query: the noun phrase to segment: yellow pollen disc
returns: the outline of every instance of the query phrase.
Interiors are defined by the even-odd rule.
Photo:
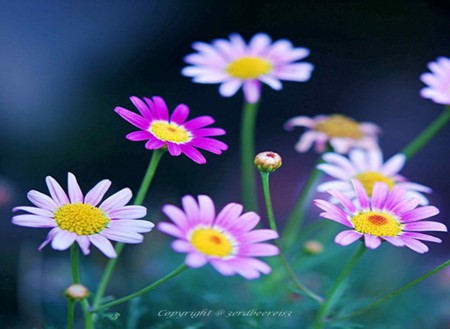
[[[92,235],[100,232],[105,229],[110,220],[100,209],[89,204],[76,203],[72,204],[67,204],[60,207],[54,212],[54,218],[59,228],[66,231],[69,231],[81,236],[86,235]]]
[[[352,119],[342,115],[332,115],[328,117],[328,118],[316,125],[314,129],[317,131],[322,132],[329,136],[331,138],[339,137],[344,138],[359,139],[365,136],[364,135],[360,128],[358,123]]]
[[[190,240],[191,244],[200,252],[209,256],[225,257],[229,255],[233,251],[233,247],[230,240],[227,236],[220,232],[214,229],[198,229],[193,232]]]
[[[395,186],[395,183],[393,179],[382,174],[378,172],[371,171],[367,171],[359,174],[354,177],[355,178],[359,180],[370,198],[372,195],[373,188],[376,182],[381,182],[387,184],[390,190]]]
[[[269,73],[272,69],[271,63],[264,59],[257,57],[242,57],[242,58],[232,61],[228,66],[226,70],[231,76],[242,79],[255,79],[265,74]]]
[[[394,216],[390,214],[381,212],[370,211],[366,212],[359,213],[351,218],[350,217],[350,221],[354,224],[354,229],[358,232],[364,234],[369,234],[375,236],[398,236],[402,231],[402,224],[397,221]]]
[[[181,144],[187,142],[191,139],[191,135],[184,127],[171,123],[164,121],[155,121],[150,125],[149,131],[155,135],[159,139],[162,141],[169,141],[174,143]]]

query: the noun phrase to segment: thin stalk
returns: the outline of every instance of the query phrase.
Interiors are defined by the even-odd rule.
[[[259,103],[248,103],[246,102],[242,111],[241,128],[241,175],[242,193],[243,203],[247,211],[257,211],[258,207],[256,189],[256,182],[253,162],[255,154],[255,132],[256,118],[257,116]]]
[[[73,299],[69,298],[67,298],[67,329],[73,329],[74,327],[74,316],[75,306],[75,302]]]
[[[412,287],[421,282],[425,279],[450,265],[450,260],[448,260],[414,280],[410,282],[402,287],[383,297],[379,299],[365,307],[359,310],[344,316],[332,320],[337,321],[349,319],[358,316],[387,301],[407,290]]]
[[[430,141],[450,120],[450,106],[447,106],[445,110],[441,113],[439,117],[434,120],[430,125],[426,127],[420,135],[419,135],[411,142],[401,151],[408,159],[415,155],[419,151],[426,145],[430,142]]]
[[[81,284],[80,268],[79,257],[79,252],[78,245],[74,243],[71,247],[71,268],[73,280],[73,284]],[[81,304],[84,316],[84,329],[94,329],[91,313],[89,311],[89,302],[85,299],[81,301]]]
[[[366,249],[365,245],[361,243],[360,247],[357,250],[342,271],[334,283],[332,287],[325,297],[325,302],[321,306],[318,311],[314,324],[313,329],[322,329],[325,323],[323,322],[329,311],[330,305],[334,295],[346,278]]]
[[[152,157],[143,180],[136,196],[134,203],[134,205],[141,205],[143,202],[148,191],[150,185],[152,181],[161,158],[165,151],[162,149],[158,149],[153,151]],[[124,247],[124,243],[116,243],[115,250],[118,257],[109,259],[102,277],[97,289],[97,292],[94,298],[93,307],[95,308],[100,304],[115,267],[121,253]]]
[[[311,174],[305,185],[305,186],[287,220],[285,228],[283,232],[284,241],[284,245],[288,248],[292,246],[295,241],[294,240],[302,225],[306,216],[312,196],[314,192],[314,189],[324,173],[317,169],[317,165],[322,162],[322,159],[319,157]]]
[[[319,303],[323,303],[323,298],[318,295],[308,288],[299,280],[294,271],[287,260],[283,252],[279,243],[276,243],[280,250],[279,255],[281,261],[287,273],[298,290],[302,291],[305,295],[318,302]],[[273,210],[271,198],[270,194],[269,177],[269,173],[261,172],[261,175],[266,207],[267,211],[267,215],[269,220],[269,225],[272,230],[277,231],[275,218]]]
[[[107,303],[95,308],[91,312],[93,313],[98,312],[128,301],[132,299],[140,296],[156,288],[163,283],[176,276],[184,271],[188,268],[184,263],[177,268],[168,274],[151,284],[136,292],[118,299],[114,301]]]

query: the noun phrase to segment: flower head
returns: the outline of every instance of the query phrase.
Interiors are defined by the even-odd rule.
[[[422,89],[420,93],[422,97],[431,99],[434,102],[439,104],[450,105],[450,58],[444,57],[439,57],[436,62],[429,62],[428,67],[432,73],[426,73],[422,74],[420,78],[428,87]]]
[[[132,196],[130,189],[125,188],[112,195],[100,203],[112,183],[108,180],[102,180],[84,196],[73,173],[68,173],[68,195],[55,179],[48,175],[46,181],[50,196],[34,190],[28,192],[27,197],[36,207],[23,206],[14,208],[13,211],[24,211],[29,213],[13,216],[12,223],[21,226],[41,228],[51,228],[46,240],[40,245],[39,251],[51,242],[52,247],[57,250],[66,250],[76,241],[85,255],[89,254],[91,243],[99,249],[108,257],[112,258],[116,257],[116,253],[109,240],[125,243],[139,243],[143,241],[143,237],[140,233],[149,232],[154,227],[153,223],[143,220],[134,220],[146,216],[146,208],[142,206],[126,206]]]
[[[285,123],[285,130],[291,130],[297,126],[309,128],[300,138],[295,147],[298,152],[307,152],[315,142],[315,152],[324,152],[328,142],[332,146],[335,151],[339,153],[347,153],[350,149],[355,148],[373,149],[378,147],[377,140],[377,136],[380,132],[380,128],[373,123],[363,122],[357,122],[350,118],[343,115],[334,114],[336,115],[319,115],[312,118],[304,116],[299,116],[292,118]]]
[[[277,232],[268,229],[252,230],[259,223],[259,217],[255,212],[242,213],[243,207],[239,204],[231,203],[226,206],[216,215],[213,201],[207,195],[199,195],[198,202],[191,196],[186,196],[182,198],[183,209],[170,205],[164,206],[163,211],[174,223],[160,222],[157,229],[178,239],[172,243],[172,247],[176,252],[188,253],[185,261],[188,266],[196,268],[202,266],[208,262],[220,273],[226,276],[238,274],[248,279],[255,279],[259,277],[260,273],[267,274],[272,270],[267,264],[255,258],[257,256],[272,256],[278,254],[278,248],[273,245],[261,242],[279,237]]]
[[[420,241],[436,242],[440,244],[441,240],[433,236],[418,232],[425,231],[447,231],[446,225],[438,222],[422,220],[438,214],[439,210],[433,206],[427,206],[416,208],[420,200],[413,198],[405,198],[405,191],[401,186],[395,186],[390,192],[388,185],[384,183],[376,183],[373,189],[371,201],[359,180],[353,179],[352,182],[358,201],[353,201],[337,190],[328,191],[344,207],[340,208],[325,200],[314,200],[315,205],[325,211],[319,216],[338,222],[352,229],[338,233],[335,239],[335,243],[346,246],[362,238],[367,248],[374,249],[381,245],[381,241],[386,241],[397,247],[405,246],[419,253],[424,253],[428,251],[428,247]]]
[[[288,40],[282,39],[273,43],[270,37],[262,32],[254,36],[247,45],[242,37],[237,34],[230,35],[229,40],[219,39],[213,41],[212,45],[201,42],[194,43],[193,48],[199,52],[185,57],[185,61],[193,66],[184,67],[182,74],[189,77],[193,77],[193,81],[199,83],[221,83],[219,90],[220,94],[225,97],[233,96],[242,86],[247,103],[255,103],[260,99],[261,83],[265,83],[275,90],[283,89],[280,80],[299,81],[308,81],[314,66],[309,63],[293,63],[308,56],[310,51],[305,48],[294,48]]]
[[[260,172],[267,173],[273,172],[280,168],[282,164],[282,159],[279,154],[274,152],[268,151],[264,152],[262,152],[256,155],[254,161],[254,163],[256,167]]]
[[[164,100],[158,96],[151,99],[144,97],[144,101],[134,96],[129,98],[142,116],[121,107],[116,107],[114,111],[130,123],[140,129],[140,130],[127,134],[126,138],[132,141],[147,141],[145,147],[150,150],[158,149],[166,147],[172,156],[178,156],[182,153],[198,164],[202,164],[206,163],[206,159],[196,148],[203,149],[215,154],[220,154],[229,147],[223,142],[208,137],[215,136],[224,135],[225,131],[220,128],[215,128],[207,127],[215,122],[213,118],[209,116],[202,116],[186,121],[189,114],[189,108],[183,104],[177,105],[169,120],[169,113],[168,108]]]
[[[351,182],[353,178],[359,180],[369,197],[371,197],[374,186],[376,182],[386,183],[390,190],[395,186],[399,186],[405,189],[406,193],[406,197],[416,198],[420,200],[420,205],[428,205],[428,199],[421,193],[431,193],[431,189],[423,185],[408,181],[406,178],[398,174],[405,164],[406,157],[401,153],[395,155],[383,163],[383,154],[378,148],[371,150],[352,150],[348,157],[334,153],[327,153],[323,155],[324,162],[316,167],[337,180],[330,181],[320,184],[317,188],[319,192],[325,192],[329,190],[338,190],[343,193],[348,197],[354,199],[356,195]]]

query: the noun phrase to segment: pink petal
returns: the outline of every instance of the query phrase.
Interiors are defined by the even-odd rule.
[[[192,252],[187,255],[185,261],[186,265],[190,266],[188,267],[196,268],[200,267],[206,264],[207,263],[207,259],[206,256],[197,252]]]
[[[199,195],[198,197],[199,211],[199,220],[204,223],[207,224],[211,225],[213,222],[215,218],[215,207],[213,202],[211,198],[205,195]]]
[[[135,232],[123,230],[118,230],[111,228],[107,228],[100,233],[98,233],[102,236],[110,240],[111,240],[124,243],[128,243],[132,244],[141,243],[143,240],[143,236],[140,234]]]
[[[395,185],[389,194],[384,205],[384,209],[391,211],[392,208],[396,205],[403,200],[404,194],[405,194],[405,190],[397,185]]]
[[[339,233],[335,238],[335,242],[340,245],[345,246],[351,244],[362,237],[363,235],[353,230],[347,230]]]
[[[185,214],[182,210],[175,206],[171,205],[165,205],[162,210],[175,224],[183,230],[187,229],[188,225],[188,220]]]
[[[110,222],[109,227],[110,228],[116,230],[127,230],[132,231],[138,233],[146,233],[152,230],[152,229],[155,225],[152,222],[144,220],[126,219],[123,219],[119,220],[114,220]]]
[[[422,207],[414,209],[402,214],[402,221],[405,222],[411,222],[416,221],[434,216],[438,214],[439,214],[439,209],[433,206],[424,206],[426,207]]]
[[[45,240],[38,248],[39,251],[43,251],[42,250],[49,242],[51,242],[55,235],[63,231],[58,227],[54,227],[54,228],[50,230]]]
[[[420,202],[420,200],[415,198],[411,199],[405,199],[400,202],[392,207],[390,210],[391,212],[400,216],[404,213],[417,207]]]
[[[118,114],[124,119],[136,127],[137,127],[143,130],[147,130],[148,129],[150,125],[150,121],[138,115],[137,114],[126,109],[121,107],[116,107],[114,111]]]
[[[210,125],[214,123],[215,121],[212,117],[208,116],[201,116],[196,118],[195,118],[188,121],[183,125],[187,130],[191,131]]]
[[[213,226],[217,226],[226,230],[231,227],[232,227],[236,220],[241,214],[243,210],[243,206],[239,204],[234,203],[230,203],[225,206],[219,213],[216,218],[216,220]]]
[[[88,255],[90,252],[90,242],[88,237],[86,236],[78,236],[77,235],[76,240],[79,246],[82,251],[83,255]]]
[[[261,84],[259,81],[255,80],[248,80],[244,82],[243,86],[243,90],[245,97],[246,101],[253,104],[258,102],[260,98],[261,88]]]
[[[226,81],[222,83],[219,87],[219,94],[225,97],[230,97],[234,95],[239,89],[243,85],[242,80],[236,79],[231,79],[233,80]]]
[[[356,193],[357,197],[357,198],[362,209],[369,209],[369,199],[367,194],[361,183],[357,180],[356,179],[352,179],[351,181]]]
[[[135,219],[144,217],[147,213],[147,209],[143,206],[131,205],[132,206],[127,206],[118,208],[114,208],[114,209],[107,212],[108,216],[112,219]]]
[[[349,222],[347,218],[347,214],[341,209],[329,202],[324,200],[317,199],[313,201],[316,206],[333,216],[337,218],[339,218],[339,222],[344,222],[349,224]]]
[[[47,186],[49,190],[51,196],[58,206],[62,206],[62,205],[70,203],[69,199],[66,194],[65,192],[59,184],[53,177],[47,175],[46,180]]]
[[[398,247],[403,247],[405,244],[401,237],[387,237],[383,236],[383,239],[395,246]]]
[[[420,240],[433,242],[440,243],[442,242],[442,240],[436,237],[426,234],[419,233],[415,232],[403,232],[401,236],[402,237],[412,238],[415,239]]]
[[[132,193],[130,189],[129,188],[125,188],[109,197],[101,203],[99,207],[103,210],[108,213],[111,210],[125,206],[130,200],[132,197]]]
[[[230,263],[229,261],[220,259],[211,259],[210,262],[213,267],[221,274],[225,276],[230,276],[235,274],[236,272],[234,268]]]
[[[182,203],[184,211],[189,222],[194,223],[198,222],[199,214],[199,207],[196,200],[191,195],[187,195],[182,198]]]
[[[51,211],[53,213],[56,209],[58,207],[53,199],[46,195],[40,192],[33,190],[32,190],[28,192],[27,197],[35,206]]]
[[[371,202],[372,207],[370,207],[374,210],[382,210],[384,207],[385,202],[389,194],[389,188],[387,184],[379,182],[377,182],[374,184]]]
[[[189,107],[184,104],[179,104],[175,109],[172,115],[171,116],[171,122],[174,122],[180,125],[182,125],[185,121],[187,118],[189,114]]]
[[[222,142],[211,138],[200,137],[198,138],[194,138],[189,144],[193,146],[210,152],[216,154],[221,154],[222,152],[223,151],[228,149],[228,145]]]
[[[143,117],[149,120],[152,120],[152,115],[151,111],[146,103],[137,97],[133,96],[131,96],[130,99],[131,101],[141,114]]]
[[[112,245],[109,240],[99,234],[95,234],[97,235],[92,235],[88,236],[89,239],[91,243],[95,246],[106,256],[110,258],[114,258],[118,257]]]
[[[395,155],[391,158],[382,166],[381,171],[384,175],[389,176],[393,176],[397,174],[403,167],[405,163],[406,160],[406,156],[402,154],[399,154]]]
[[[239,252],[239,256],[248,256],[252,257],[259,256],[271,256],[278,255],[279,251],[279,249],[275,246],[270,244],[264,243],[258,243],[256,244],[244,245],[240,246]]]
[[[13,212],[20,211],[25,211],[35,215],[43,216],[44,217],[48,217],[52,218],[53,216],[53,212],[49,211],[50,210],[35,207],[21,206],[19,207],[17,207],[13,208]]]
[[[68,191],[71,204],[72,203],[83,203],[83,198],[84,200],[83,194],[77,181],[75,176],[71,173],[68,173]]]
[[[98,183],[86,194],[85,198],[85,202],[86,204],[90,204],[94,206],[97,206],[98,204],[102,199],[108,190],[111,185],[111,181],[109,180],[103,180]]]
[[[447,232],[447,227],[443,224],[438,222],[428,221],[420,221],[418,222],[413,222],[404,224],[404,229],[410,231],[440,231]]]
[[[182,152],[180,145],[179,145],[175,143],[170,142],[166,142],[168,149],[170,155],[173,156],[179,156]]]
[[[266,75],[264,76],[260,76],[258,79],[262,82],[266,84],[272,88],[272,89],[277,90],[277,91],[282,89],[282,85],[281,81],[274,77],[270,75]]]
[[[177,252],[181,253],[185,253],[192,252],[193,248],[191,244],[188,242],[184,240],[176,240],[171,243],[171,247]]]
[[[153,97],[154,108],[152,109],[154,114],[155,119],[168,121],[169,119],[169,113],[168,108],[165,102],[161,97],[157,96]]]
[[[12,219],[12,223],[16,225],[27,227],[42,228],[52,228],[56,226],[56,224],[55,219],[42,216],[29,214],[26,214],[22,215],[18,215],[13,217]]]
[[[172,224],[164,222],[160,222],[157,226],[158,230],[169,235],[179,238],[184,238],[185,236],[181,230],[180,229],[180,228]]]
[[[160,140],[155,137],[155,138],[150,139],[146,142],[145,147],[147,149],[152,150],[162,148],[166,143]]]
[[[406,237],[402,238],[406,246],[414,251],[415,251],[422,254],[423,253],[427,252],[429,249],[425,244],[417,240],[410,238],[404,238]]]
[[[51,244],[53,249],[58,250],[65,250],[69,248],[73,243],[76,239],[77,235],[75,233],[61,230],[61,231],[56,233],[53,238]]]
[[[295,149],[296,151],[302,153],[308,151],[316,140],[320,137],[318,136],[325,135],[322,133],[318,132],[311,130],[312,131],[307,131],[302,135],[297,143],[296,142]]]
[[[335,198],[352,214],[357,212],[357,209],[353,202],[347,196],[341,192],[336,190],[331,190],[327,192],[332,195]]]
[[[193,133],[195,137],[201,137],[216,136],[225,135],[226,133],[224,129],[218,128],[204,128],[196,130]]]
[[[141,131],[135,131],[130,133],[126,135],[126,139],[133,141],[142,141],[150,139],[153,135],[149,132],[140,130]]]
[[[242,215],[233,222],[238,223],[239,223],[239,225],[235,225],[230,231],[235,235],[237,236],[245,232],[251,231],[259,223],[260,219],[259,215],[253,212],[247,212]]]
[[[269,229],[258,229],[260,230],[255,230],[244,234],[238,237],[239,240],[241,244],[249,244],[256,243],[278,238],[279,236],[277,232]]]
[[[354,150],[349,153],[349,157],[353,165],[359,173],[360,172],[368,171],[369,165],[366,161],[365,152],[361,150],[357,149],[355,150]]]
[[[259,33],[255,35],[254,35],[250,41],[249,44],[250,53],[253,55],[258,55],[260,54],[267,49],[271,42],[271,39],[267,34],[263,33]]]
[[[371,249],[375,249],[380,246],[381,242],[381,240],[379,237],[373,236],[369,234],[365,234],[364,237],[364,241],[367,248]]]
[[[345,157],[339,154],[333,153],[327,153],[323,155],[324,162],[325,161],[329,163],[340,167],[340,169],[341,169],[347,173],[347,176],[352,176],[356,175],[357,172],[351,162]]]
[[[335,178],[345,180],[351,179],[352,175],[344,169],[341,168],[330,164],[323,163],[316,166],[318,167],[316,168],[326,173],[332,177]]]
[[[316,123],[315,120],[309,117],[303,116],[299,116],[292,118],[285,123],[283,128],[289,131],[294,129],[293,128],[297,126],[310,128],[314,127]]]
[[[205,158],[197,149],[190,145],[186,144],[180,146],[183,153],[184,154],[188,157],[195,162],[199,164],[204,164],[206,163],[206,159]]]
[[[314,67],[311,63],[295,63],[291,64],[281,66],[281,67],[276,69],[276,70],[273,74],[278,78],[282,80],[295,81],[303,82],[309,80]]]

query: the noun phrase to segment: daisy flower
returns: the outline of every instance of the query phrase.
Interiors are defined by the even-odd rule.
[[[446,225],[438,222],[422,220],[438,214],[439,210],[433,206],[427,206],[416,208],[420,200],[413,198],[405,198],[405,191],[401,186],[395,186],[390,192],[387,184],[377,182],[374,186],[371,200],[368,196],[361,183],[354,178],[352,182],[358,201],[353,201],[337,190],[328,191],[344,207],[340,208],[325,200],[314,200],[315,205],[325,211],[320,216],[337,222],[351,228],[338,234],[335,238],[336,243],[344,246],[352,243],[359,239],[363,239],[366,247],[372,249],[379,247],[382,241],[386,241],[397,247],[405,246],[419,253],[424,253],[428,251],[428,247],[421,241],[442,242],[439,238],[419,232],[426,231],[447,231]]]
[[[374,149],[372,150],[352,150],[348,157],[334,153],[327,153],[323,155],[324,163],[318,165],[317,168],[336,179],[319,185],[317,189],[320,192],[325,192],[329,190],[339,190],[348,197],[353,199],[357,197],[350,180],[354,178],[359,180],[369,197],[371,197],[374,185],[377,182],[386,183],[390,190],[395,186],[399,186],[405,189],[407,197],[420,199],[420,205],[428,205],[428,199],[421,193],[431,193],[431,189],[423,185],[411,182],[402,176],[398,174],[405,164],[406,157],[402,154],[396,154],[383,164],[383,155],[380,149]]]
[[[420,93],[422,97],[431,99],[434,102],[439,104],[450,105],[450,58],[444,57],[438,57],[436,62],[429,62],[428,67],[432,73],[426,73],[422,74],[420,78],[428,87],[422,89]]]
[[[312,118],[304,116],[299,116],[289,119],[284,126],[286,130],[293,130],[295,126],[304,127],[308,129],[300,138],[294,148],[299,152],[305,152],[309,150],[314,143],[315,145],[315,151],[321,153],[325,151],[328,142],[337,153],[347,153],[350,149],[355,148],[373,149],[378,147],[377,138],[381,131],[379,127],[373,123],[363,122],[358,122],[344,115],[336,114],[334,115],[319,115]]]
[[[182,198],[183,209],[170,205],[164,206],[163,211],[174,223],[160,222],[157,229],[178,239],[171,244],[174,250],[181,253],[187,253],[185,263],[190,267],[197,268],[209,263],[221,274],[227,276],[238,274],[248,279],[255,279],[259,277],[260,273],[267,274],[272,270],[267,264],[255,258],[257,256],[273,256],[278,254],[278,248],[273,245],[261,242],[279,237],[276,231],[268,229],[251,230],[258,224],[260,218],[255,212],[249,212],[242,214],[243,208],[241,204],[231,203],[226,206],[216,216],[214,202],[207,195],[200,195],[197,202],[192,196],[186,196]]]
[[[109,240],[125,243],[139,243],[143,241],[143,236],[139,233],[147,233],[154,227],[153,223],[143,220],[134,220],[146,216],[146,208],[142,206],[126,206],[132,196],[130,189],[125,188],[112,195],[100,203],[112,183],[108,180],[102,180],[84,196],[82,192],[73,173],[68,173],[68,195],[57,181],[50,176],[46,177],[46,181],[50,196],[34,190],[28,191],[27,198],[37,207],[22,206],[14,208],[13,211],[24,211],[28,213],[14,216],[11,223],[21,226],[40,228],[51,228],[45,241],[39,246],[40,251],[50,242],[54,250],[66,250],[76,241],[85,256],[89,254],[91,243],[108,257],[112,258],[116,257],[116,253]]]
[[[184,59],[187,63],[193,65],[184,68],[181,74],[193,78],[194,83],[220,83],[219,92],[224,97],[231,97],[242,87],[247,102],[255,103],[259,100],[261,91],[261,84],[264,83],[276,90],[282,90],[281,80],[296,81],[309,81],[314,66],[309,63],[295,63],[309,55],[309,50],[305,48],[294,48],[290,41],[282,39],[273,43],[270,37],[263,33],[257,33],[250,41],[248,45],[240,35],[231,33],[229,40],[223,39],[214,40],[212,44],[200,42],[193,43],[193,47],[198,53],[188,55]]]
[[[202,164],[206,163],[206,159],[196,148],[203,149],[215,154],[220,154],[229,147],[223,142],[208,137],[215,136],[224,135],[225,131],[220,128],[216,128],[206,127],[216,122],[211,116],[202,116],[186,121],[189,114],[189,108],[183,104],[179,104],[175,109],[169,120],[169,113],[168,108],[164,100],[160,97],[154,97],[151,99],[144,97],[144,101],[134,96],[129,98],[142,116],[121,107],[116,107],[115,110],[121,117],[136,127],[141,129],[128,134],[126,138],[132,141],[147,141],[145,147],[150,150],[158,149],[166,147],[172,156],[178,156],[182,153],[198,164]]]

